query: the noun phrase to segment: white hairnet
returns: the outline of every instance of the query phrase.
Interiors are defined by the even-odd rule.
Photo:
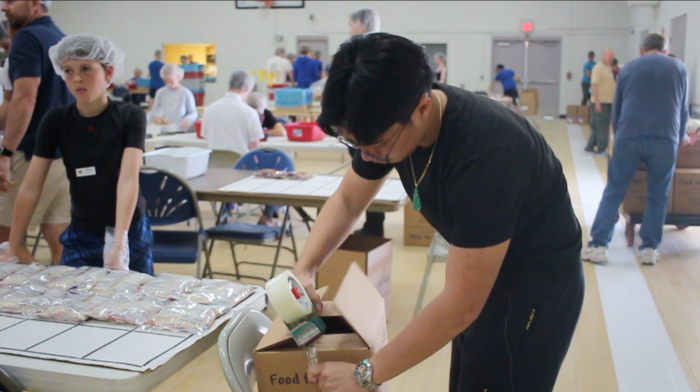
[[[113,67],[113,72],[112,81],[124,73],[124,64],[125,56],[124,52],[111,42],[109,39],[91,34],[78,34],[64,37],[55,45],[49,48],[49,55],[56,73],[64,78],[64,74],[62,68],[63,62],[70,59],[96,61],[107,67]]]
[[[268,105],[268,101],[267,97],[263,94],[259,92],[252,92],[248,97],[247,102],[250,106],[257,110],[262,110],[267,109]]]
[[[168,76],[176,76],[178,80],[183,80],[185,72],[183,68],[176,64],[171,63],[167,63],[161,68],[160,73],[160,77],[164,78]]]
[[[40,3],[46,6],[46,7],[50,7],[52,2],[51,0],[40,0]]]
[[[365,27],[367,33],[374,33],[379,32],[381,28],[380,23],[380,18],[378,12],[372,8],[368,7],[364,7],[354,11],[350,15],[350,19],[354,22],[358,20],[362,22]]]

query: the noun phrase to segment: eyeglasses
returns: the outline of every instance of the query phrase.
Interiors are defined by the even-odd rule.
[[[386,164],[390,164],[389,157],[395,146],[400,137],[407,125],[406,123],[401,129],[398,134],[387,153],[385,158],[379,157],[377,156],[362,150],[361,147],[343,137],[339,132],[339,128],[335,126],[331,126],[332,131],[335,135],[336,139],[342,144],[348,147],[355,149],[361,150],[361,153],[368,157],[372,159]]]

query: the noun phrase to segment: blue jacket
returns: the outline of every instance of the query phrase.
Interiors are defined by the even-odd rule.
[[[299,88],[308,88],[313,83],[320,79],[318,61],[307,56],[299,56],[295,61],[293,66],[294,70],[294,78]]]

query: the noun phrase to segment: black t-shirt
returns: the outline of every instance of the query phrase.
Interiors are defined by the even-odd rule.
[[[279,121],[274,115],[272,112],[267,109],[265,109],[263,115],[261,116],[262,126],[263,128],[267,128],[269,130],[267,131],[272,130]]]
[[[131,147],[144,150],[147,119],[144,110],[133,104],[110,101],[106,110],[97,116],[90,118],[83,118],[78,112],[75,104],[53,109],[47,113],[40,125],[34,154],[39,157],[53,159],[57,148],[61,152],[70,184],[72,225],[77,229],[94,232],[104,232],[106,226],[115,226],[117,195],[117,188],[124,148]],[[145,201],[139,192],[139,200],[132,222],[136,222],[145,213]]]
[[[10,78],[13,85],[18,79],[26,77],[37,77],[41,79],[38,89],[36,101],[30,122],[23,138],[17,149],[24,152],[27,159],[31,159],[34,151],[39,125],[45,114],[52,108],[67,105],[75,101],[61,77],[56,74],[48,54],[48,49],[56,44],[65,36],[54,23],[50,16],[43,16],[35,20],[17,32],[12,41],[13,48],[9,56]],[[55,156],[60,159],[60,154]]]
[[[517,273],[524,267],[538,265],[553,265],[579,262],[582,238],[581,230],[573,210],[561,164],[542,136],[527,121],[504,106],[485,97],[446,85],[437,83],[433,86],[443,91],[448,98],[432,163],[419,187],[422,214],[450,244],[465,248],[482,248],[496,245],[512,239],[500,273]],[[353,168],[362,177],[368,179],[382,179],[394,166],[398,171],[407,194],[413,198],[414,184],[409,158],[392,166],[363,161],[360,153],[355,153]],[[421,178],[433,146],[426,148],[418,148],[412,155],[416,178]]]

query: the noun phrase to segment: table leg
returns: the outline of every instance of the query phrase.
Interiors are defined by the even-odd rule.
[[[271,279],[275,277],[275,274],[279,256],[284,238],[290,215],[290,207],[286,206],[286,210],[281,229],[275,255],[270,278]],[[296,256],[296,251],[295,254]]]

